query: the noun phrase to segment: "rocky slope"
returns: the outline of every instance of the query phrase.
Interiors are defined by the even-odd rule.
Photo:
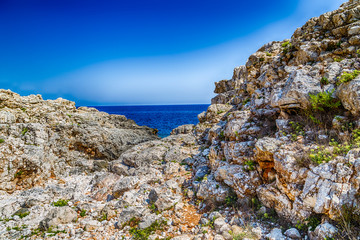
[[[45,101],[39,96],[22,97],[9,91],[0,90],[0,140],[1,163],[0,188],[2,192],[0,199],[0,238],[7,239],[189,239],[359,239],[360,215],[360,120],[360,0],[350,0],[337,10],[309,20],[304,26],[296,30],[291,39],[267,44],[250,56],[245,66],[234,69],[233,79],[216,82],[215,97],[207,111],[199,115],[199,124],[181,126],[173,130],[172,135],[159,140],[150,128],[140,127],[124,117],[105,114],[90,108],[75,108],[74,103],[65,100]]]

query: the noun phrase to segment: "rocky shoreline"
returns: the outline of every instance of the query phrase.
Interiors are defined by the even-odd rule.
[[[207,111],[199,114],[199,124],[178,126],[169,137],[159,139],[153,129],[139,126],[124,116],[111,115],[86,107],[75,108],[75,103],[62,99],[44,101],[39,94],[22,97],[8,90],[0,90],[0,239],[192,239],[196,240],[269,239],[360,239],[360,49],[360,0],[351,0],[336,10],[311,19],[302,27],[296,30],[291,39],[266,44],[250,57],[245,65],[234,69],[233,78],[215,83],[215,97]]]

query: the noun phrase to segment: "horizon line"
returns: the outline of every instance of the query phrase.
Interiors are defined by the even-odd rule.
[[[89,105],[85,106],[86,107],[119,107],[136,106],[177,106],[194,105],[211,105],[211,103],[190,103],[184,104],[186,103],[181,103],[179,104],[137,104],[119,105]],[[84,106],[75,106],[78,107],[84,107]]]

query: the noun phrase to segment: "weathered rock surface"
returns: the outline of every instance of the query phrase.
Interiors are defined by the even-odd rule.
[[[146,233],[146,239],[250,239],[318,239],[342,237],[352,239],[359,238],[359,224],[353,219],[359,219],[360,164],[359,113],[360,99],[359,77],[352,77],[341,84],[340,80],[345,72],[352,73],[360,69],[360,1],[351,0],[336,10],[311,19],[302,27],[297,29],[290,39],[266,44],[250,56],[245,66],[235,67],[232,79],[215,83],[215,96],[206,112],[200,113],[198,125],[185,125],[174,129],[169,137],[158,139],[151,128],[138,126],[123,116],[108,115],[91,108],[76,108],[74,103],[63,99],[45,101],[38,95],[22,97],[10,91],[0,90],[0,219],[0,239],[38,238],[73,239],[136,239]],[[339,223],[343,216],[352,217],[350,229],[343,229]],[[59,199],[65,206],[56,206]]]

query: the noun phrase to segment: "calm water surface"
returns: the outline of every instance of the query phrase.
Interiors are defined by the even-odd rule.
[[[161,105],[131,106],[94,106],[97,110],[106,112],[110,114],[115,114],[124,115],[128,118],[133,120],[139,125],[143,125],[158,129],[159,133],[158,132],[159,137],[165,137],[170,135],[171,130],[181,125],[188,124],[197,124],[198,122],[197,115],[207,109],[209,105],[207,104],[197,105]]]

